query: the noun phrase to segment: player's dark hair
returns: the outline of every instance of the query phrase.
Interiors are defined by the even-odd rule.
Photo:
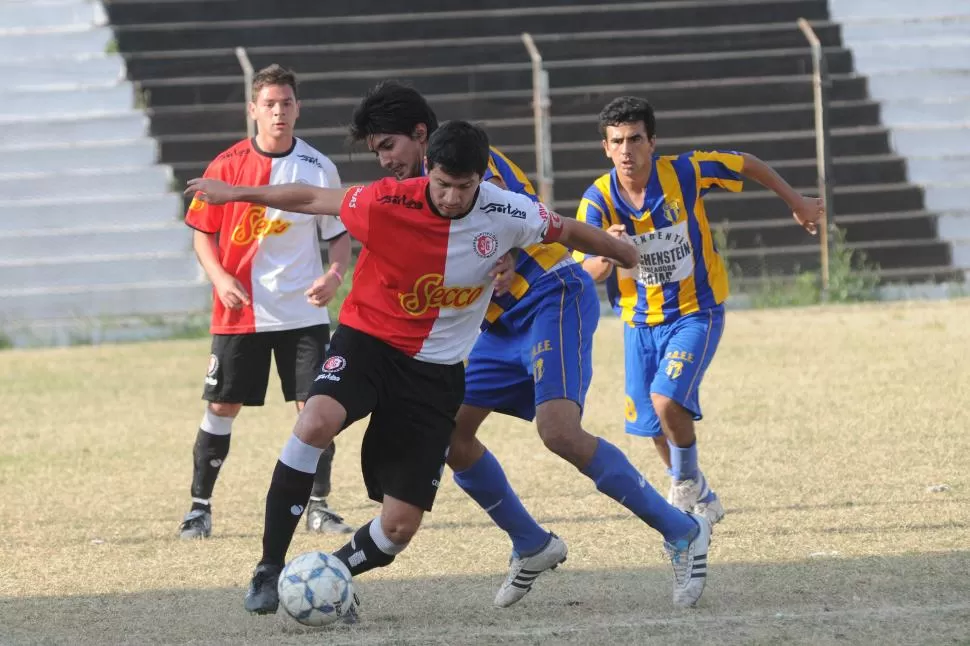
[[[260,70],[254,75],[252,88],[254,100],[262,88],[269,86],[280,86],[289,85],[293,90],[294,96],[298,98],[297,82],[295,73],[291,70],[284,68],[277,64],[273,64]]]
[[[367,92],[353,112],[350,128],[350,137],[352,141],[359,142],[372,135],[402,134],[411,137],[417,125],[423,123],[427,128],[429,136],[438,128],[438,121],[434,112],[423,96],[415,89],[395,81],[383,81]]]
[[[447,174],[458,177],[477,174],[481,177],[485,174],[489,159],[490,153],[488,136],[483,129],[466,121],[454,120],[444,123],[431,135],[426,154],[428,171],[438,166]]]
[[[656,134],[656,120],[652,106],[645,99],[629,96],[622,96],[615,99],[605,106],[599,115],[599,128],[605,140],[607,127],[639,122],[644,123],[648,138],[653,138]]]

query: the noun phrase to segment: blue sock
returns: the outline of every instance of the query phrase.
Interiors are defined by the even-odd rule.
[[[697,525],[689,516],[669,504],[645,479],[618,448],[602,438],[598,438],[598,445],[593,458],[582,472],[593,480],[598,490],[620,503],[649,525],[660,532],[669,543],[679,539],[688,538],[697,531]]]
[[[454,473],[454,481],[486,511],[496,525],[508,533],[513,545],[513,549],[519,556],[527,556],[543,548],[549,540],[550,534],[539,525],[526,510],[511,486],[501,466],[493,454],[486,450],[483,456],[469,468],[461,472]]]
[[[684,448],[679,447],[668,440],[668,445],[670,450],[671,466],[670,471],[675,480],[697,480],[699,473],[696,440],[691,446]]]

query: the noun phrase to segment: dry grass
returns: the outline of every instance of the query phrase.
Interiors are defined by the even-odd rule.
[[[232,452],[215,493],[215,538],[186,544],[173,539],[177,523],[187,508],[191,446],[202,409],[199,397],[208,344],[197,341],[1,353],[0,388],[0,644],[311,644],[505,644],[673,643],[832,644],[970,643],[970,444],[965,407],[970,400],[970,300],[945,303],[734,313],[702,393],[707,417],[700,427],[702,465],[729,509],[716,533],[709,586],[698,610],[677,612],[670,606],[670,569],[661,556],[659,538],[541,446],[531,426],[495,416],[483,434],[532,512],[571,544],[570,561],[558,572],[542,577],[533,593],[512,610],[495,610],[490,601],[504,574],[509,546],[503,534],[449,480],[412,547],[391,567],[360,579],[364,621],[357,627],[310,631],[278,618],[250,617],[241,609],[244,588],[259,550],[263,500],[273,465],[294,417],[274,391],[266,408],[245,410],[236,425]],[[596,371],[586,416],[589,429],[613,440],[661,487],[667,484],[649,442],[622,435],[621,332],[615,319],[605,318],[597,336]],[[359,426],[338,442],[333,502],[355,525],[367,521],[377,510],[365,497],[359,472]],[[311,537],[300,529],[291,554],[315,548],[336,548],[340,539]],[[939,483],[950,488],[936,494],[926,489]]]

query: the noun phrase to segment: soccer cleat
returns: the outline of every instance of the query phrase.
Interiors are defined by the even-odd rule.
[[[704,517],[713,525],[720,521],[725,516],[725,510],[717,495],[711,490],[708,500],[704,502],[700,501],[694,505],[693,512]]]
[[[179,527],[179,537],[182,539],[188,539],[207,538],[211,535],[212,523],[212,517],[211,512],[203,509],[194,509],[187,513]]]
[[[551,533],[549,541],[546,546],[533,555],[525,557],[517,557],[514,553],[510,560],[510,566],[508,575],[505,581],[499,589],[494,600],[494,606],[502,608],[509,607],[524,597],[530,590],[535,580],[542,572],[553,569],[566,560],[568,551],[566,543],[556,535]]]
[[[702,516],[691,513],[690,516],[697,522],[699,530],[693,540],[681,539],[673,543],[664,542],[664,547],[672,562],[675,578],[673,592],[673,603],[681,607],[693,607],[702,595],[706,583],[707,569],[707,558],[711,535],[711,526],[708,520]]]
[[[278,566],[269,564],[261,564],[256,567],[244,602],[245,608],[248,612],[259,614],[276,614],[279,604],[278,583],[282,568]]]
[[[723,506],[714,492],[710,488],[703,474],[699,474],[698,479],[672,480],[667,499],[670,504],[685,512],[691,512],[704,516],[713,524],[718,522],[723,518],[725,511]]]
[[[321,533],[328,533],[345,534],[354,532],[353,528],[346,524],[341,516],[333,512],[327,505],[326,500],[317,500],[311,499],[307,506],[306,517],[306,525],[307,531]]]

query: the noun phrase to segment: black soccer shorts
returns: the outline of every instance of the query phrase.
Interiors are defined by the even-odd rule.
[[[241,334],[213,335],[210,357],[202,399],[210,402],[243,404],[247,406],[263,406],[269,378],[271,354],[274,357],[285,401],[306,401],[314,378],[319,373],[329,340],[329,326],[324,324],[299,329]]]
[[[348,411],[344,428],[370,414],[371,418],[362,441],[362,470],[369,498],[382,502],[385,494],[430,511],[437,493],[443,471],[457,412],[464,398],[464,367],[463,363],[444,365],[418,361],[374,337],[341,324],[334,333],[327,358],[310,391],[310,396],[327,395],[339,402]]]

